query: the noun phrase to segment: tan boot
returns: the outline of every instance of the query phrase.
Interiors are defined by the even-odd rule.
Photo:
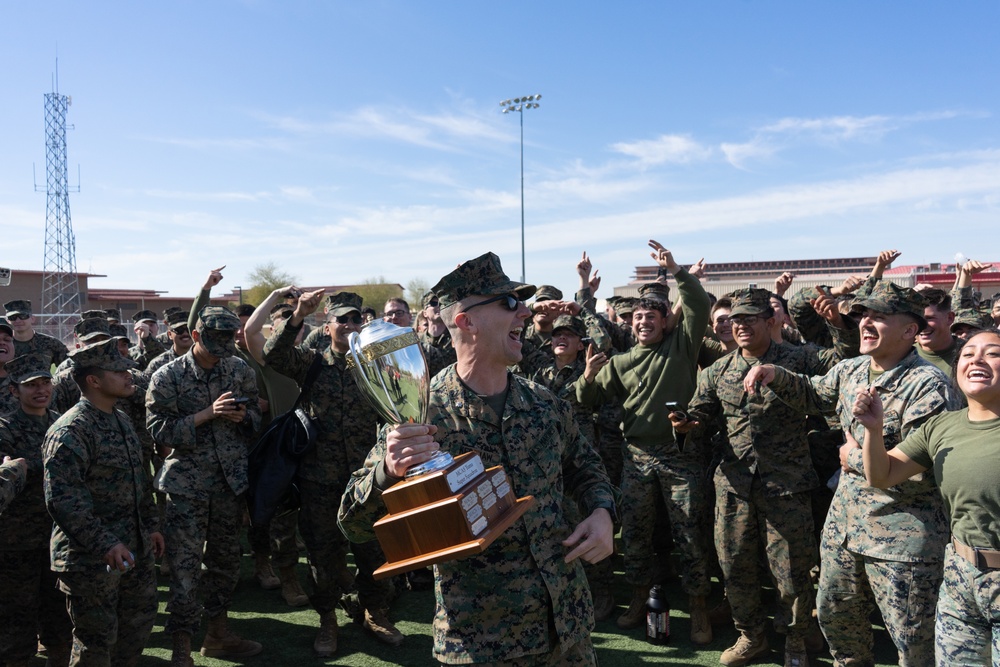
[[[207,632],[200,651],[203,656],[217,658],[244,658],[254,656],[260,653],[262,649],[262,644],[249,640],[243,639],[228,629],[228,622],[227,613],[223,612],[217,616],[209,619]]]
[[[273,590],[281,586],[281,582],[274,572],[271,563],[269,555],[263,554],[257,554],[255,557],[255,575],[263,590]]]
[[[757,635],[751,635],[741,632],[736,644],[722,653],[719,662],[727,667],[741,667],[747,664],[753,659],[769,652],[769,647],[767,639],[763,632]]]
[[[363,628],[381,642],[391,646],[397,646],[403,642],[404,637],[396,627],[389,621],[386,610],[377,610],[373,611],[366,609],[364,615]]]
[[[318,657],[331,657],[336,653],[338,640],[338,627],[335,610],[321,614],[321,621],[318,633],[314,641],[313,647],[314,651]]]
[[[173,640],[173,646],[170,667],[193,667],[193,661],[190,655],[191,649],[191,635],[184,632],[174,632],[172,636]]]
[[[644,624],[646,616],[646,603],[649,593],[647,588],[641,586],[634,588],[632,597],[626,612],[619,616],[616,622],[618,627],[622,629],[632,629]]]
[[[281,568],[279,574],[281,589],[281,595],[288,605],[294,607],[300,607],[309,604],[309,599],[302,587],[298,578],[295,565]]]
[[[713,632],[708,613],[706,598],[705,596],[690,596],[689,598],[691,627],[690,636],[692,643],[699,645],[706,645],[712,642],[713,638]]]

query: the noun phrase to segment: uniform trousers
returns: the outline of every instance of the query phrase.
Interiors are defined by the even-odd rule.
[[[69,646],[72,640],[72,625],[66,610],[66,597],[57,587],[57,575],[50,568],[50,553],[47,547],[14,551],[0,551],[0,663],[28,659],[36,654],[39,640],[47,647]]]
[[[946,553],[943,580],[939,595],[936,619],[936,663],[941,667],[987,666],[1000,667],[1000,569],[981,569],[956,555],[953,547],[948,545]]]

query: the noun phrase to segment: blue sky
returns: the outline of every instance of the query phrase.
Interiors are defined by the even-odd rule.
[[[541,107],[524,113],[527,281],[575,288],[575,262],[586,249],[609,286],[627,283],[636,264],[649,264],[646,239],[659,239],[684,263],[870,255],[898,246],[904,263],[951,261],[957,252],[980,259],[1000,259],[996,238],[1000,210],[999,3],[802,2],[327,2],[215,1],[156,3],[2,2],[0,6],[0,226],[0,267],[41,269],[46,198],[32,189],[32,165],[44,186],[43,94],[49,92],[58,55],[60,92],[71,95],[69,147],[71,182],[80,164],[83,192],[70,196],[79,269],[108,275],[93,287],[163,289],[175,295],[193,295],[209,268],[226,263],[227,286],[243,284],[253,267],[271,260],[306,284],[349,284],[379,275],[394,283],[420,278],[431,284],[458,263],[487,251],[498,253],[512,278],[520,275],[519,118],[500,113],[499,100],[541,92]]]

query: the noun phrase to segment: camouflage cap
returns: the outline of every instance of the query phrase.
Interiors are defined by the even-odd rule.
[[[87,342],[98,336],[111,336],[110,329],[107,319],[103,317],[97,318],[92,317],[80,320],[74,327],[75,334],[79,340]]]
[[[421,301],[421,307],[426,308],[430,305],[432,301],[439,301],[437,295],[432,291],[428,291],[423,294]]]
[[[730,316],[749,315],[762,315],[773,316],[773,309],[770,302],[771,292],[768,290],[760,288],[742,288],[731,293],[730,298],[732,303]]]
[[[157,320],[155,313],[150,310],[141,310],[132,315],[132,320],[134,323],[138,323],[142,321],[151,321],[156,322]]]
[[[339,292],[328,296],[326,310],[328,315],[335,316],[345,315],[353,311],[360,313],[362,308],[362,296],[351,292]]]
[[[172,312],[166,316],[166,322],[169,329],[174,329],[187,326],[189,316],[189,312],[179,309]]]
[[[47,358],[43,355],[35,353],[31,353],[19,356],[6,363],[4,367],[12,381],[18,384],[25,383],[38,378],[51,378],[51,367]]]
[[[993,320],[989,313],[983,313],[971,308],[960,308],[955,313],[955,318],[950,330],[954,333],[961,326],[966,326],[978,330],[993,328]]]
[[[659,281],[653,281],[641,285],[638,289],[639,298],[644,298],[662,301],[669,302],[669,295],[670,289],[667,283]]]
[[[552,332],[554,336],[559,329],[567,329],[581,338],[586,337],[587,331],[583,321],[580,317],[564,314],[557,317],[553,323]]]
[[[110,309],[105,309],[104,313],[107,319],[121,322],[121,314],[119,309],[109,308]]]
[[[220,306],[205,306],[199,313],[196,329],[199,333],[201,344],[209,354],[221,358],[236,355],[235,332],[243,326],[238,316],[227,308]]]
[[[5,312],[8,318],[14,315],[24,315],[31,316],[32,314],[31,300],[13,300],[4,304]]]
[[[452,305],[467,297],[475,295],[489,296],[513,293],[522,301],[534,295],[536,290],[535,286],[512,281],[503,271],[499,257],[491,251],[474,259],[466,261],[441,279],[432,289],[439,297],[440,306],[444,308]]]
[[[917,319],[921,330],[927,328],[927,323],[924,317],[924,311],[928,304],[928,300],[922,295],[911,288],[899,286],[889,281],[881,280],[876,282],[875,286],[867,296],[855,299],[851,307],[851,312],[857,314],[867,309],[886,314],[893,314],[902,313],[911,315]]]
[[[97,318],[106,320],[107,316],[105,311],[101,310],[90,310],[84,311],[81,315],[81,319],[85,320],[88,319],[97,319]]]
[[[132,360],[122,356],[118,349],[118,341],[114,338],[91,344],[71,351],[69,355],[77,368],[95,368],[110,371],[124,371],[134,368],[137,364]]]
[[[186,309],[176,306],[171,306],[164,309],[163,314],[163,318],[165,321],[169,320],[170,315],[174,313],[181,312],[190,312],[184,310]]]
[[[9,335],[13,336],[13,328],[5,317],[0,317],[0,330],[5,330]]]
[[[536,302],[548,300],[561,301],[563,297],[563,293],[556,287],[549,285],[541,285],[537,287],[535,294],[535,300]]]
[[[633,312],[638,299],[634,297],[618,297],[616,303],[613,307],[615,311],[618,315],[627,315]]]
[[[128,338],[128,332],[127,328],[123,325],[119,323],[109,323],[109,332],[112,337],[117,338]]]
[[[269,312],[269,316],[272,322],[279,317],[283,319],[290,317],[293,312],[294,314],[294,308],[288,303],[281,302],[274,305]]]

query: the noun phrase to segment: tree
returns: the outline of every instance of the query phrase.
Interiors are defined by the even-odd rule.
[[[282,270],[273,262],[268,262],[264,264],[256,265],[247,278],[250,288],[243,291],[243,299],[245,303],[249,303],[255,306],[261,304],[274,289],[297,283],[298,279],[289,273]]]
[[[415,313],[422,309],[422,296],[431,289],[426,280],[419,278],[414,278],[406,283],[405,297],[411,308],[411,311]]]
[[[398,298],[403,296],[402,290],[398,284],[387,283],[384,276],[380,275],[376,277],[367,278],[352,289],[363,299],[363,305],[375,309],[377,313],[381,314],[385,302],[390,298]]]

